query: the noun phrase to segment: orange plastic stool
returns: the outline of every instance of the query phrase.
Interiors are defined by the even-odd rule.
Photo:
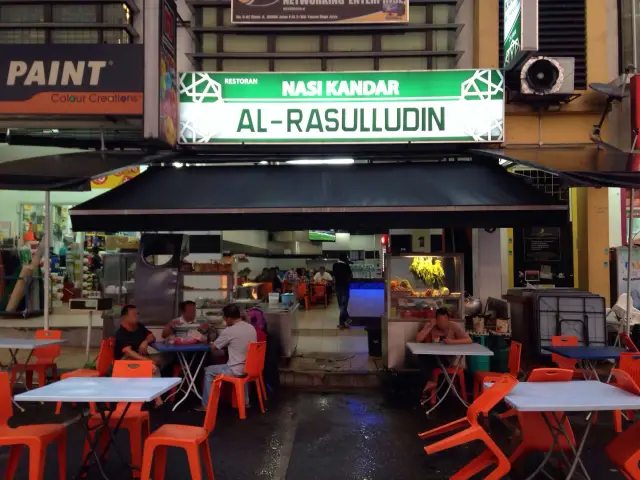
[[[512,340],[509,351],[508,364],[508,373],[517,378],[520,371],[521,356],[522,348],[522,343]],[[474,388],[473,392],[474,398],[477,398],[484,389],[484,384],[490,382],[494,382],[503,375],[501,373],[486,371],[476,371],[474,377]]]
[[[478,422],[479,415],[487,415],[518,383],[517,379],[508,374],[504,374],[490,387],[485,389],[483,393],[469,406],[466,417],[418,435],[423,439],[455,431],[458,433],[423,448],[429,455],[461,445],[476,441],[484,442],[486,449],[481,454],[453,475],[451,479],[461,480],[471,478],[496,463],[497,467],[483,478],[490,480],[502,479],[511,470],[511,464],[505,455],[489,435]]]
[[[61,380],[74,377],[103,377],[109,372],[114,360],[114,350],[115,340],[113,337],[102,341],[97,360],[95,370],[89,369],[78,369],[65,373],[60,376]],[[56,414],[60,414],[62,402],[58,402],[56,408]],[[96,413],[93,403],[90,407],[92,409],[90,413]]]
[[[60,480],[66,479],[66,429],[63,425],[55,424],[31,425],[12,428],[8,426],[8,421],[12,415],[12,403],[11,390],[8,373],[0,371],[0,446],[10,446],[9,454],[4,479],[15,479],[20,456],[25,446],[29,447],[29,480],[42,480],[44,476],[44,471],[47,447],[53,442],[57,442],[58,471]]]
[[[466,385],[464,375],[464,369],[461,367],[450,366],[445,369],[450,376],[455,374],[454,382],[457,382],[460,389],[460,393],[464,401],[467,402],[467,396]],[[428,389],[430,396],[430,402],[433,407],[436,404],[437,400],[436,396],[437,386],[441,376],[443,375],[443,370],[440,368],[435,368],[432,373],[432,381],[436,384]]]
[[[620,362],[619,369],[612,369],[612,374],[615,381],[614,385],[636,395],[640,395],[640,354],[636,353],[622,353],[620,357]],[[622,432],[622,411],[613,411],[614,425],[614,430],[618,433]],[[634,410],[626,412],[628,418],[633,422],[635,415]]]
[[[605,448],[605,452],[614,465],[630,480],[635,480],[640,479],[640,422],[637,422],[623,432],[616,436]]]
[[[119,428],[127,430],[129,434],[132,466],[137,467],[141,466],[142,460],[142,447],[143,443],[150,433],[149,413],[141,410],[143,405],[139,403],[131,403],[121,423]],[[114,362],[113,377],[126,378],[150,378],[153,374],[153,363],[149,360],[139,361],[119,360]],[[119,403],[110,418],[109,423],[109,428],[115,428],[126,407],[126,403]],[[89,420],[89,427],[96,427],[102,423],[102,419],[99,414],[93,414]],[[109,436],[107,431],[102,431],[100,440],[102,449],[107,444]],[[84,457],[90,452],[89,445],[85,440],[84,451]],[[138,476],[134,470],[134,477]]]
[[[51,369],[54,382],[58,380],[56,358],[61,354],[61,348],[59,344],[36,348],[33,351],[33,357],[37,360],[33,363],[23,364],[13,364],[11,370],[11,387],[13,387],[17,378],[17,373],[25,371],[25,384],[28,390],[33,388],[33,373],[37,373],[39,386],[44,386],[46,383],[46,374],[47,370]],[[63,333],[59,330],[37,330],[35,334],[35,339],[40,340],[57,340],[61,339]]]
[[[205,467],[208,480],[214,480],[214,475],[208,437],[215,428],[221,385],[224,377],[220,376],[213,381],[203,426],[201,427],[183,425],[165,424],[151,434],[144,443],[144,453],[141,476],[145,480],[151,478],[151,470],[154,454],[156,454],[153,480],[164,480],[165,474],[167,451],[168,447],[175,447],[184,449],[187,454],[192,479],[201,479],[201,467],[203,461]]]
[[[554,443],[553,437],[541,413],[537,412],[517,412],[522,437],[522,441],[508,459],[514,467],[524,456],[532,452],[548,452],[550,447]],[[573,371],[569,369],[544,368],[533,370],[527,382],[563,382],[572,381]],[[571,451],[572,445],[575,449],[576,444],[572,429],[568,419],[564,419],[562,426],[567,434],[568,439],[563,436],[559,436],[559,444],[554,447],[556,451]],[[563,418],[564,412],[544,413],[550,424],[558,426],[558,420]]]
[[[247,382],[254,382],[256,386],[257,394],[260,406],[261,412],[265,412],[263,397],[266,397],[266,390],[263,378],[263,374],[266,350],[266,342],[256,342],[249,344],[245,365],[245,375],[241,377],[237,377],[222,375],[221,377],[223,381],[231,383],[234,387],[235,398],[239,414],[240,419],[246,419],[245,395],[245,391],[244,387]]]

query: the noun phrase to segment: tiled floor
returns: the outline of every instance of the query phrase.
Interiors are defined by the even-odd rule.
[[[338,330],[338,321],[339,311],[337,305],[334,301],[327,309],[320,307],[314,307],[308,311],[299,310],[297,316],[297,330],[293,333],[298,335],[296,354],[323,353],[368,353],[367,334],[364,328],[353,327],[347,330]]]

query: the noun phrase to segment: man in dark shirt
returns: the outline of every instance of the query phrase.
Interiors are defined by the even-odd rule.
[[[346,254],[341,254],[338,262],[333,265],[333,271],[334,287],[340,311],[339,324],[339,328],[347,328],[351,324],[349,317],[348,310],[350,283],[353,277],[351,269],[349,265],[349,261]]]
[[[159,375],[161,369],[165,363],[161,355],[156,353],[149,345],[156,341],[155,337],[145,326],[138,322],[138,314],[135,305],[127,305],[122,308],[121,317],[121,324],[115,336],[114,358],[117,360],[123,359],[134,360],[151,360],[154,364],[154,375]]]

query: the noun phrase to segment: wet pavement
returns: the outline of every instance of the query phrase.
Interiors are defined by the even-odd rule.
[[[428,457],[422,448],[425,444],[416,434],[462,416],[463,409],[443,410],[428,418],[415,404],[412,395],[402,394],[386,395],[377,391],[345,393],[325,393],[313,391],[283,390],[270,398],[268,411],[263,415],[255,407],[250,410],[247,421],[240,421],[235,411],[225,405],[221,405],[215,430],[210,439],[214,469],[217,480],[387,480],[446,479],[481,451],[480,444],[460,447]],[[623,477],[613,469],[603,452],[603,447],[613,435],[610,414],[601,414],[597,425],[592,429],[588,451],[584,455],[591,477],[615,480]],[[67,411],[57,417],[52,414],[53,405],[25,404],[26,412],[15,414],[11,424],[60,421],[72,419],[73,412]],[[202,423],[205,414],[191,411],[171,412],[167,405],[151,411],[152,429],[165,422],[197,425]],[[83,425],[76,423],[69,427],[68,463],[70,479],[79,466],[83,437]],[[187,457],[180,450],[170,450],[166,479],[189,479]],[[492,420],[489,427],[500,446],[508,453],[518,444],[509,429],[497,420]],[[49,450],[45,479],[57,479],[55,450]],[[25,453],[16,480],[27,479],[27,457]],[[122,452],[129,452],[126,434],[118,437]],[[583,420],[576,416],[575,434],[581,439]],[[6,449],[0,449],[0,471],[4,471],[7,455]],[[534,466],[541,457],[533,456],[528,463]],[[129,476],[113,474],[109,478],[120,479]],[[87,478],[101,478],[95,473]]]

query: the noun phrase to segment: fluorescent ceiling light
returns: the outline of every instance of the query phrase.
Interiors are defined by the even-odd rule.
[[[179,162],[174,162],[172,167],[179,168],[183,167],[184,164]]]
[[[500,166],[504,166],[512,162],[509,161],[509,160],[502,158],[499,159],[499,164]]]
[[[286,162],[287,164],[298,165],[346,165],[355,163],[354,159],[350,158],[337,158],[333,159],[310,159],[290,160]]]
[[[261,162],[260,160],[259,165],[268,165],[268,161],[264,160],[262,161]]]

